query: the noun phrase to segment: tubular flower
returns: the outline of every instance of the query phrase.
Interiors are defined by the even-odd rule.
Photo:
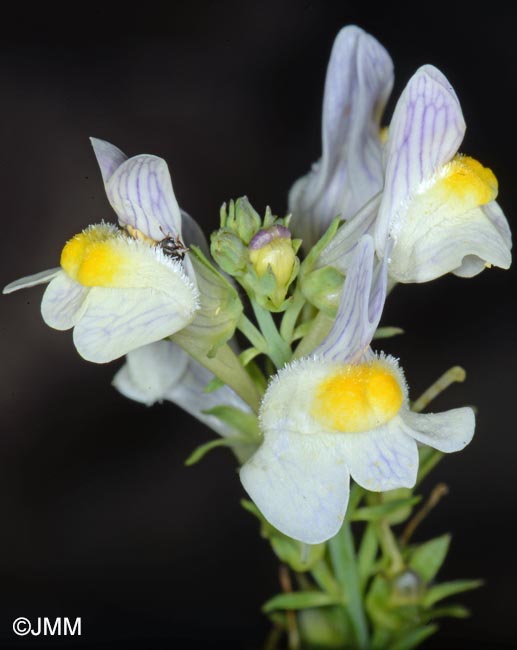
[[[404,375],[396,360],[383,354],[375,354],[369,346],[382,312],[387,285],[386,262],[373,268],[374,248],[372,237],[365,234],[356,247],[345,283],[336,320],[328,336],[311,356],[291,363],[278,372],[269,385],[261,404],[260,421],[264,439],[262,445],[241,470],[241,482],[268,521],[286,535],[309,544],[320,543],[334,536],[342,524],[348,501],[350,476],[367,490],[380,491],[415,485],[418,467],[417,441],[448,453],[460,450],[472,439],[475,423],[472,408],[460,408],[437,414],[418,414],[410,411]]]
[[[4,288],[5,293],[50,281],[43,297],[41,310],[44,321],[50,326],[59,330],[74,328],[73,339],[79,354],[88,360],[100,363],[111,361],[139,347],[173,334],[191,322],[198,307],[198,292],[193,271],[188,258],[183,259],[184,249],[181,240],[181,214],[174,195],[166,162],[154,156],[143,155],[128,159],[114,146],[102,141],[92,140],[110,201],[124,230],[105,223],[90,226],[67,242],[61,254],[60,267],[15,281]]]
[[[214,377],[211,373],[171,341],[158,341],[131,351],[126,357],[126,362],[114,377],[113,384],[118,391],[126,397],[149,406],[164,400],[171,401],[211,428],[222,437],[234,437],[240,435],[238,431],[213,415],[206,413],[212,408],[223,405],[249,413],[251,408],[225,384],[214,391],[205,392],[205,388]],[[241,463],[250,455],[245,445],[235,445],[233,448]]]
[[[341,30],[335,40],[328,67],[325,85],[322,120],[322,157],[308,174],[297,181],[290,191],[289,204],[293,217],[291,224],[293,232],[303,239],[303,246],[307,250],[323,235],[332,220],[338,215],[345,220],[351,219],[364,204],[383,188],[383,174],[381,158],[382,142],[380,124],[381,116],[393,85],[393,64],[387,52],[374,38],[356,26],[347,26]]]

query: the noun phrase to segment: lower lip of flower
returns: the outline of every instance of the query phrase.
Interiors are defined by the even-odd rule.
[[[112,287],[117,285],[117,279],[122,271],[126,261],[120,247],[116,245],[120,238],[119,230],[113,227],[102,224],[97,226],[93,226],[76,235],[66,243],[62,251],[60,263],[65,272],[72,278],[84,286],[97,286]]]
[[[398,412],[403,403],[404,395],[399,378],[386,363],[377,362],[343,366],[321,381],[317,387],[311,408],[311,414],[326,430],[354,433],[373,429],[391,420]]]

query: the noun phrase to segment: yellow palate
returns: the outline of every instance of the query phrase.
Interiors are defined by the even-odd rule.
[[[398,379],[384,363],[376,362],[370,364],[350,365],[344,366],[321,382],[317,388],[310,413],[324,428],[341,432],[359,432],[373,429],[390,420],[398,413],[404,398]]]
[[[66,243],[62,251],[60,263],[65,272],[73,279],[85,286],[116,286],[127,259],[121,246],[118,231],[109,226],[101,225],[92,227],[76,235]]]
[[[492,171],[471,157],[460,155],[456,155],[451,162],[446,165],[443,179],[444,187],[448,190],[460,197],[471,201],[476,205],[484,205],[496,199],[498,191],[498,182]]]

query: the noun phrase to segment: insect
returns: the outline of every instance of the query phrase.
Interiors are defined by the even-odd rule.
[[[180,237],[174,237],[165,233],[161,227],[160,228],[165,236],[162,240],[158,242],[158,245],[165,254],[173,259],[183,260],[185,256],[185,253],[189,250],[182,241]]]

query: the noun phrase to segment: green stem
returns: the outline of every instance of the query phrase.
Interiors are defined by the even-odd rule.
[[[383,553],[388,559],[390,563],[390,567],[389,572],[394,575],[404,569],[405,565],[395,537],[387,520],[384,518],[377,522],[376,527],[379,540]]]
[[[288,344],[292,343],[294,333],[297,320],[305,304],[305,299],[300,289],[297,287],[293,295],[291,303],[283,316],[280,327],[280,333],[282,337]]]
[[[237,327],[246,337],[253,347],[254,347],[262,353],[266,353],[267,349],[267,342],[264,337],[254,324],[250,321],[244,313],[240,316]]]
[[[260,305],[255,300],[251,300],[252,307],[263,337],[267,343],[267,354],[271,358],[277,369],[282,367],[290,360],[292,353],[289,345],[281,336],[277,328],[271,313]]]
[[[337,535],[329,541],[329,550],[336,578],[346,596],[346,605],[345,610],[349,618],[355,638],[355,647],[359,650],[366,650],[369,646],[369,635],[366,617],[364,610],[353,537],[349,520],[362,495],[362,490],[355,484],[351,492],[347,514],[344,523]]]
[[[463,382],[466,377],[466,372],[461,366],[454,366],[448,370],[425,391],[412,405],[411,410],[416,412],[420,412],[433,400],[451,384],[457,382]]]
[[[314,319],[309,331],[300,342],[292,358],[299,358],[309,355],[325,338],[328,334],[334,321],[328,316],[321,311],[320,311]]]

